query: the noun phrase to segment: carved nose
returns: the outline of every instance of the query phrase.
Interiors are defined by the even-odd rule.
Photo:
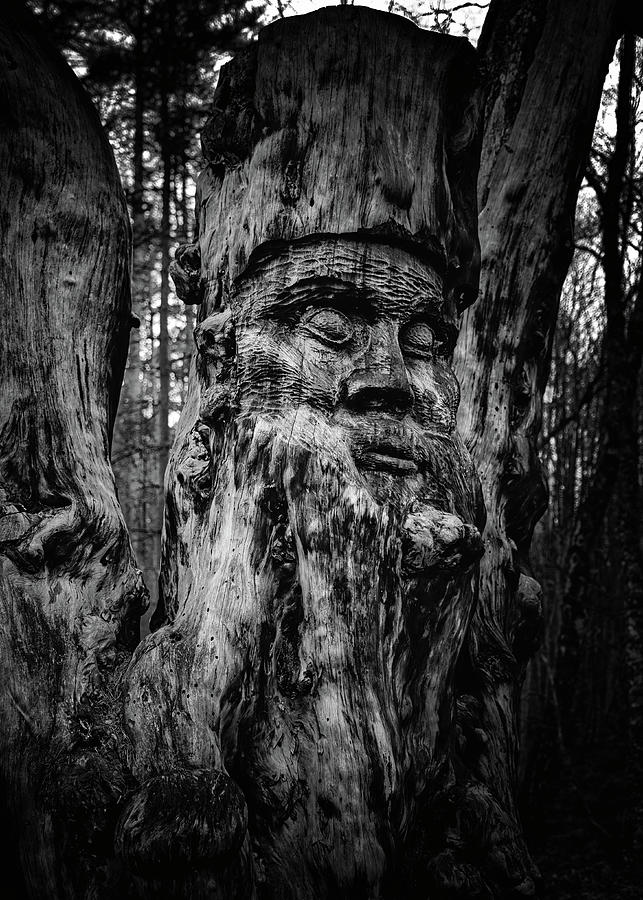
[[[363,359],[348,377],[344,385],[343,398],[346,405],[353,409],[380,409],[401,413],[409,412],[413,404],[414,396],[409,381],[402,353],[398,343],[396,330],[393,325],[376,324],[372,329],[369,347]]]

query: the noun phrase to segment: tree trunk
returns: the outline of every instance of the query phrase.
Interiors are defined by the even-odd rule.
[[[130,241],[127,212],[113,156],[94,110],[68,66],[48,49],[32,19],[11,4],[0,13],[0,59],[3,71],[0,209],[2,213],[0,288],[2,350],[0,356],[0,703],[2,718],[0,745],[4,835],[11,834],[9,851],[18,853],[24,891],[33,897],[92,896],[93,885],[106,876],[103,842],[113,827],[111,814],[129,779],[118,746],[120,715],[114,704],[115,680],[138,640],[138,620],[146,598],[115,494],[109,447],[127,349],[130,314],[128,267]]]
[[[145,583],[152,586],[152,603],[156,600],[155,583],[157,558],[150,560],[145,495],[147,489],[145,476],[147,448],[145,442],[144,405],[145,401],[143,353],[147,319],[145,313],[149,299],[150,237],[145,208],[145,167],[144,163],[145,143],[144,114],[146,102],[145,42],[146,20],[143,0],[137,0],[134,29],[134,129],[131,166],[133,175],[131,199],[132,231],[132,271],[131,275],[132,311],[135,318],[130,338],[129,354],[121,392],[119,412],[115,425],[112,460],[119,498],[137,561],[145,575]]]
[[[160,246],[161,252],[161,272],[159,318],[158,369],[159,378],[158,403],[158,505],[158,533],[155,539],[160,556],[160,543],[163,518],[163,488],[170,449],[170,430],[169,425],[171,361],[168,325],[169,313],[171,246],[170,232],[172,181],[172,134],[170,125],[169,86],[171,75],[169,60],[169,45],[172,17],[172,4],[167,4],[162,13],[161,39],[163,43],[163,51],[161,55],[160,100],[160,136],[162,167],[161,216]]]
[[[475,56],[465,41],[423,32],[404,20],[363,9],[336,8],[269,26],[256,44],[223,70],[203,142],[208,165],[200,177],[198,198],[200,270],[194,248],[177,254],[176,279],[191,302],[203,298],[190,391],[170,463],[163,566],[165,622],[139,649],[128,675],[127,724],[135,748],[134,775],[143,784],[118,826],[119,853],[155,889],[159,861],[184,875],[183,895],[204,896],[215,874],[221,896],[250,896],[252,883],[261,895],[285,898],[422,897],[441,886],[440,856],[453,812],[454,671],[475,600],[470,569],[479,554],[483,515],[476,478],[454,427],[459,392],[449,366],[458,305],[474,294],[477,274]]]
[[[540,624],[539,588],[531,576],[528,554],[533,528],[547,502],[535,449],[561,288],[571,258],[574,209],[607,68],[613,54],[617,33],[617,3],[611,0],[553,2],[492,0],[478,47],[486,74],[485,120],[478,192],[482,262],[480,298],[465,315],[456,352],[456,370],[463,390],[458,425],[480,473],[487,508],[486,553],[481,564],[480,601],[471,633],[469,666],[463,667],[460,688],[465,727],[464,760],[481,787],[472,786],[472,804],[478,802],[477,790],[489,791],[514,824],[492,814],[487,817],[485,842],[496,849],[489,854],[495,865],[487,874],[491,887],[507,878],[519,893],[532,893],[534,872],[521,839],[514,806],[516,784],[518,699],[524,667],[538,639]],[[466,847],[471,840],[465,833],[461,836]]]

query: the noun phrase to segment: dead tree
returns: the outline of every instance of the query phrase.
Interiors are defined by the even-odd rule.
[[[146,596],[116,497],[108,453],[125,360],[130,321],[128,216],[115,162],[96,113],[68,66],[51,50],[29,18],[9,5],[0,13],[0,64],[2,68],[1,210],[0,329],[0,780],[3,799],[3,848],[10,860],[2,870],[10,891],[12,870],[23,879],[22,892],[33,897],[87,896],[90,883],[101,876],[100,848],[115,827],[110,817],[120,796],[128,789],[128,777],[119,754],[120,708],[115,702],[117,676],[138,640],[138,622]]]
[[[181,251],[176,276],[188,301],[200,303],[196,358],[168,478],[160,627],[138,650],[127,677],[126,723],[134,749],[134,775],[143,785],[121,820],[118,849],[130,868],[151,885],[183,870],[187,894],[205,894],[216,871],[222,896],[246,896],[252,883],[262,896],[302,898],[425,896],[433,860],[444,845],[452,762],[455,667],[473,609],[472,566],[480,554],[483,517],[478,481],[454,425],[460,390],[449,365],[459,311],[476,293],[478,250],[476,232],[477,117],[475,55],[467,42],[422,31],[405,20],[362,9],[334,8],[267,27],[254,45],[224,68],[202,144],[207,163],[197,187],[198,246]]]

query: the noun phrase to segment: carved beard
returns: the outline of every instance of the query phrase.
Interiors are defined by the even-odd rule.
[[[411,479],[373,471],[359,472],[345,444],[321,440],[330,426],[300,407],[296,414],[279,418],[246,417],[228,424],[219,452],[209,530],[202,552],[209,554],[206,579],[195,585],[192,600],[180,612],[174,625],[195,642],[190,675],[194,689],[186,700],[185,717],[193,729],[216,734],[222,754],[195,764],[223,765],[245,793],[259,874],[280,898],[311,897],[311,885],[317,885],[320,897],[363,889],[366,896],[376,896],[387,877],[386,858],[403,860],[405,840],[416,823],[418,810],[446,780],[453,705],[453,672],[474,604],[469,568],[480,554],[478,484],[457,436],[426,438],[422,448],[423,468]],[[331,458],[323,446],[340,447]]]

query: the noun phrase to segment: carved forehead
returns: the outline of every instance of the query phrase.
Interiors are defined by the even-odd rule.
[[[429,312],[433,315],[446,315],[442,290],[442,279],[430,265],[402,249],[381,244],[340,239],[322,239],[286,245],[273,253],[264,255],[237,280],[233,294],[233,305],[241,318],[268,312],[273,308],[300,303],[322,303],[329,300],[349,303],[353,301],[367,303],[383,314],[397,315]]]

